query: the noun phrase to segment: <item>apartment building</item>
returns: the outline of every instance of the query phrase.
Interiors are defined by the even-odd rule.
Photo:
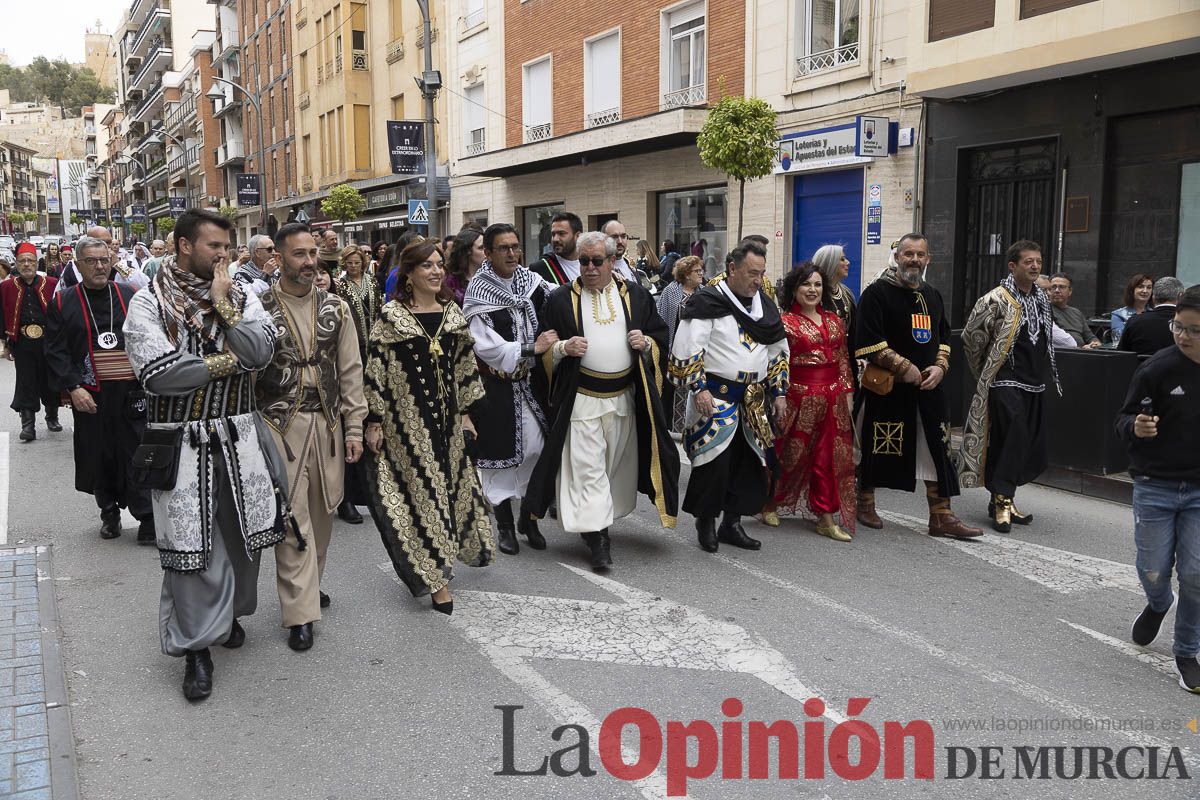
[[[24,226],[14,226],[7,217],[11,213],[26,213],[38,211],[37,200],[37,187],[32,159],[36,155],[36,151],[24,146],[0,139],[0,230],[6,233],[23,230]]]
[[[723,93],[742,94],[746,79],[746,3],[733,0],[695,0],[673,3],[639,0],[622,6],[618,16],[610,6],[555,0],[470,0],[465,5],[446,83],[463,120],[452,137],[452,221],[516,221],[529,261],[549,246],[549,219],[562,208],[577,212],[591,229],[618,217],[633,237],[706,240],[710,253],[722,255],[729,246],[730,193],[726,177],[702,166],[695,143],[709,104]]]
[[[1187,286],[1200,282],[1200,107],[1194,87],[1200,82],[1200,6],[1193,0],[1128,1],[1120,0],[911,0],[908,88],[927,99],[928,138],[925,152],[923,217],[934,251],[933,280],[954,290],[946,293],[956,321],[961,323],[976,297],[995,284],[1004,271],[1004,250],[1014,239],[1031,238],[1042,244],[1046,270],[1066,270],[1074,282],[1073,306],[1103,314],[1120,305],[1124,288],[1132,274],[1177,275]]]
[[[425,43],[421,16],[415,0],[382,0],[372,3],[337,0],[295,0],[297,133],[301,199],[312,224],[318,227],[334,224],[320,212],[320,201],[336,184],[349,183],[361,191],[368,202],[362,218],[347,226],[336,225],[348,238],[360,241],[393,241],[407,224],[407,200],[427,197],[424,175],[392,175],[387,135],[387,121],[424,121],[424,101],[414,81],[423,71],[425,46],[433,47],[434,69],[445,71],[447,43],[457,34],[442,4],[430,3],[431,43]],[[438,167],[439,227],[445,228],[447,136],[447,99],[444,91],[435,102],[435,148]]]

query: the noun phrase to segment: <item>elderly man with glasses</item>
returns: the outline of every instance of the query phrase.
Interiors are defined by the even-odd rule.
[[[233,281],[259,297],[274,284],[277,278],[278,261],[273,240],[264,234],[252,236],[249,242],[250,259],[239,266],[233,276]]]
[[[1049,296],[1054,323],[1071,336],[1078,347],[1093,349],[1101,346],[1100,340],[1087,324],[1087,317],[1081,310],[1068,304],[1073,292],[1072,279],[1065,273],[1059,272],[1050,276]]]

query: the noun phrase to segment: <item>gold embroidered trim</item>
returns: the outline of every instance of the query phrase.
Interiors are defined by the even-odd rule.
[[[213,304],[214,308],[228,327],[233,327],[240,323],[243,314],[226,298],[223,299]]]
[[[857,349],[855,352],[855,358],[862,358],[879,351],[888,348],[889,346],[886,340],[877,344],[862,348]]]
[[[235,356],[231,353],[222,353],[204,357],[204,363],[209,372],[212,379],[218,379],[228,377],[234,374],[237,370],[237,362]]]
[[[898,456],[902,456],[903,431],[904,423],[875,422],[873,430],[873,454]]]

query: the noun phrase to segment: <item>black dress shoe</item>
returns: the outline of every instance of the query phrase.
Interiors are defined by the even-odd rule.
[[[515,528],[512,523],[504,523],[502,522],[497,524],[497,537],[499,550],[503,553],[510,555],[516,555],[519,551],[519,545],[516,535]]]
[[[545,539],[538,527],[538,521],[524,512],[521,520],[518,524],[518,531],[527,538],[529,546],[536,550],[545,550],[547,545]]]
[[[102,539],[113,539],[121,536],[121,517],[119,508],[104,509],[101,514],[101,519],[102,523],[100,531],[100,535]]]
[[[19,436],[20,440],[26,442],[31,441],[36,439],[36,434],[35,425],[36,417],[35,412],[29,411],[21,411],[20,414],[22,426]]]
[[[241,647],[245,641],[246,635],[244,630],[236,618],[234,618],[229,635],[222,646],[228,649],[236,649]]]
[[[593,570],[598,572],[605,571],[612,565],[610,550],[611,541],[607,529],[599,532],[582,533],[581,536],[588,545],[591,553],[590,563]]]
[[[310,649],[313,645],[313,631],[312,622],[299,625],[294,625],[290,627],[290,633],[288,639],[288,646],[295,651],[304,651]]]
[[[57,416],[52,417],[48,415],[46,417],[46,425],[48,430],[52,432],[61,432],[63,428]]]
[[[153,517],[148,518],[140,521],[137,534],[137,545],[151,546],[156,544],[156,531]]]
[[[696,524],[698,539],[701,548],[707,552],[714,553],[718,551],[718,537],[716,531],[716,518],[698,518]]]
[[[321,608],[328,608],[331,604],[331,600],[329,595],[324,592],[319,592],[320,601],[319,602]]]
[[[355,505],[347,501],[343,501],[337,508],[337,516],[342,520],[350,524],[362,524],[363,518]]]
[[[440,602],[432,598],[431,594],[431,602],[433,610],[448,616],[453,614],[453,599],[444,602]]]
[[[183,684],[183,695],[190,701],[198,701],[206,698],[211,694],[213,685],[213,664],[209,650],[205,648],[200,650],[187,652],[185,658],[185,674]]]
[[[748,536],[745,532],[740,522],[735,522],[730,525],[722,524],[718,531],[717,535],[720,542],[744,549],[751,550],[760,550],[761,542]]]

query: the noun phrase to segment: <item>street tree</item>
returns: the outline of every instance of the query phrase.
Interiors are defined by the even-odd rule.
[[[174,229],[176,222],[175,218],[171,216],[163,216],[155,219],[155,224],[157,232],[160,238],[164,237]]]
[[[331,189],[328,195],[321,203],[321,210],[328,217],[339,220],[343,225],[358,218],[366,206],[366,201],[359,191],[348,184],[339,184]]]
[[[774,109],[763,99],[738,96],[725,96],[711,108],[698,136],[697,144],[702,163],[709,168],[718,170],[739,182],[739,197],[737,231],[738,241],[742,238],[743,217],[746,181],[763,177],[771,173],[778,135]]]

